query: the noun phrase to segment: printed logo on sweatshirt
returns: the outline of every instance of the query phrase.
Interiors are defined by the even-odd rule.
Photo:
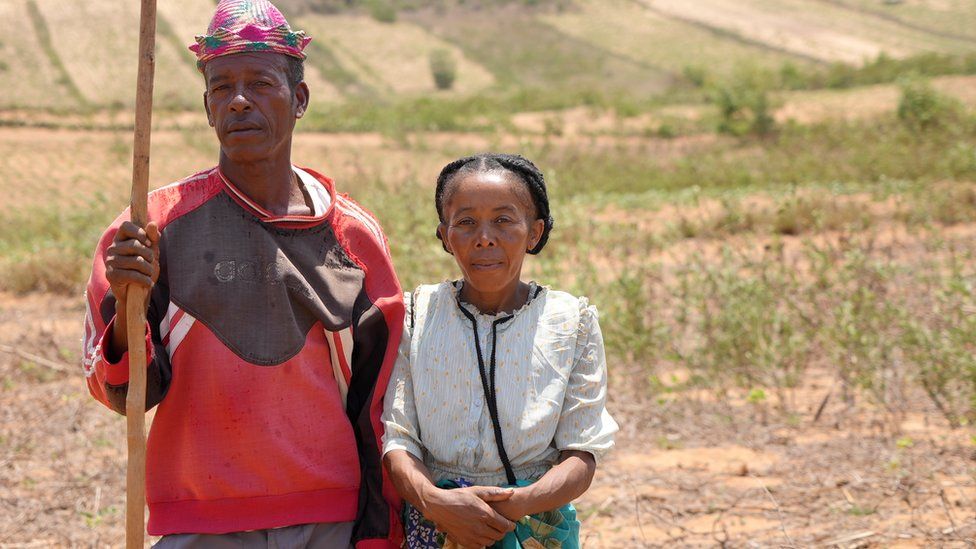
[[[217,262],[214,267],[213,274],[220,283],[232,283],[236,282],[256,284],[273,285],[283,284],[289,289],[298,292],[307,297],[311,297],[311,292],[309,288],[295,277],[282,272],[282,266],[277,262],[273,262],[231,259]]]

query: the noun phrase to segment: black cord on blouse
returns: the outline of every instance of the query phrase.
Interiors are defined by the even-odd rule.
[[[485,397],[492,423],[498,453],[504,467],[508,483],[514,485],[517,479],[504,446],[497,405],[495,380],[497,339],[497,327],[501,324],[514,319],[514,314],[499,318],[492,322],[492,344],[489,370],[486,372],[475,315],[463,306],[460,297],[460,289],[458,289],[457,302],[459,308],[472,324],[475,345],[479,367],[479,372]],[[542,286],[536,288],[533,300],[541,292]]]

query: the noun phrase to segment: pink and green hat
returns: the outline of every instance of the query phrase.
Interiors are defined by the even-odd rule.
[[[197,66],[202,71],[207,61],[220,56],[246,52],[258,52],[265,51],[279,53],[304,60],[306,56],[302,51],[311,40],[303,31],[292,31],[287,21],[278,9],[268,0],[220,0],[207,30],[207,34],[194,37],[197,42],[188,47],[198,58]]]

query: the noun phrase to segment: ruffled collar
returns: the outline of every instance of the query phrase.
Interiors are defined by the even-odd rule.
[[[547,288],[539,285],[534,281],[529,281],[529,293],[528,298],[524,304],[511,313],[502,312],[491,314],[481,312],[477,307],[472,304],[465,302],[461,297],[460,291],[463,286],[463,278],[452,282],[447,283],[450,289],[452,299],[457,303],[458,307],[463,307],[477,316],[486,320],[491,321],[503,317],[509,316],[513,318],[519,316],[522,312],[526,310],[541,296],[546,292]]]

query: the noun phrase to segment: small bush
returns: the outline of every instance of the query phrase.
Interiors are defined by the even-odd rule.
[[[720,117],[718,128],[720,132],[740,136],[749,134],[763,136],[772,133],[775,125],[770,108],[767,91],[771,87],[769,75],[762,71],[754,70],[750,71],[741,71],[727,84],[717,87],[712,94],[712,100],[719,109]]]
[[[949,124],[957,109],[953,101],[936,92],[928,82],[915,79],[907,79],[900,84],[901,94],[897,110],[898,118],[907,126],[914,131],[921,131],[930,129],[937,126],[944,126]]]
[[[695,86],[700,88],[705,86],[708,82],[708,75],[705,68],[695,65],[686,65],[683,70],[682,73],[685,79]]]
[[[397,18],[397,13],[395,8],[392,3],[387,0],[371,0],[369,4],[369,10],[371,17],[377,21],[390,24],[394,23]]]
[[[442,90],[448,90],[452,88],[456,78],[457,65],[456,61],[448,50],[444,49],[436,49],[431,52],[429,56],[430,69],[437,89]]]
[[[801,285],[792,266],[779,257],[779,250],[770,249],[764,257],[752,259],[736,255],[727,247],[718,262],[701,258],[692,261],[678,275],[680,287],[672,290],[686,309],[679,317],[679,328],[687,343],[679,353],[681,361],[705,383],[720,389],[770,387],[777,393],[779,407],[789,408],[788,391],[798,384],[804,370],[810,361],[814,330],[806,320],[806,312],[786,296],[796,296]]]

